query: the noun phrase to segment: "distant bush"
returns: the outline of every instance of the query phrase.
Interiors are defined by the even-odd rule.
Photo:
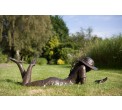
[[[60,54],[61,59],[65,60],[65,63],[69,64],[70,63],[71,63],[74,55],[74,51],[76,51],[70,48],[62,48]]]
[[[120,33],[120,35],[107,39],[100,41],[96,41],[93,45],[92,43],[91,47],[87,53],[87,56],[89,56],[93,58],[94,59],[96,64],[101,66],[110,67],[122,67],[122,36]]]
[[[24,60],[28,63],[30,64],[31,62],[34,58],[32,57],[26,57]]]
[[[2,54],[1,50],[0,53],[0,63],[5,63],[7,60],[7,55]]]
[[[61,65],[66,63],[61,59],[58,59],[57,62],[57,64]]]
[[[56,64],[56,59],[51,59],[49,62],[49,64],[53,65]]]
[[[48,61],[47,60],[46,58],[37,58],[37,64],[42,65],[46,65]]]
[[[46,65],[48,61],[47,60],[46,58],[37,58],[36,60],[36,64],[42,65]],[[30,58],[26,58],[25,61],[30,64],[34,58],[35,57],[28,57]]]

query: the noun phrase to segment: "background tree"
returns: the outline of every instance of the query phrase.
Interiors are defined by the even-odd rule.
[[[55,16],[51,16],[51,20],[54,32],[55,32],[56,36],[58,36],[60,41],[63,42],[68,38],[69,34],[69,30],[66,25],[66,24],[62,18],[63,17],[57,15]]]
[[[90,27],[86,29],[86,37],[87,39],[91,39],[92,37],[92,35],[93,29]]]
[[[51,60],[54,60],[55,59],[56,61],[57,57],[57,53],[60,53],[56,51],[60,48],[59,47],[60,43],[58,37],[57,36],[54,36],[50,37],[50,38],[46,45],[43,49],[43,55],[41,55],[47,59],[50,64]],[[55,61],[54,62],[55,64]]]
[[[37,55],[39,56],[42,52],[42,48],[46,45],[45,44],[48,40],[52,34],[51,30],[52,28],[51,23],[50,16],[3,16],[3,21],[2,26],[3,24],[2,40],[5,37],[7,40],[7,46],[3,49],[6,50],[8,49],[11,57],[14,57],[16,53],[17,57],[19,57],[19,54],[21,54],[20,58],[24,57],[28,57],[32,56]]]

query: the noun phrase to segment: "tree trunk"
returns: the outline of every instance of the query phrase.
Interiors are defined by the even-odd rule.
[[[15,57],[15,53],[14,48],[12,45],[10,52],[10,55],[13,59]]]
[[[19,60],[20,60],[20,51],[18,50],[16,50],[16,59]]]

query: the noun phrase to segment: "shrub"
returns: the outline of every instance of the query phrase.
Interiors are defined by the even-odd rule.
[[[61,52],[60,53],[60,58],[65,60],[65,63],[70,64],[72,62],[75,52],[76,51],[70,48],[62,48]]]
[[[58,59],[57,62],[57,64],[61,65],[66,63],[61,59]]]
[[[0,63],[5,63],[7,60],[7,56],[5,55],[0,55]]]
[[[95,61],[96,64],[100,66],[110,67],[114,68],[112,67],[121,67],[122,65],[122,36],[121,34],[118,36],[116,36],[112,38],[107,39],[100,41],[96,41],[93,45],[92,43],[91,49],[89,49],[88,53],[87,51],[87,56],[88,56],[92,57]]]
[[[0,53],[0,63],[5,63],[7,60],[7,55],[2,54],[1,50]]]
[[[36,61],[37,64],[42,65],[46,65],[48,61],[47,60],[46,58],[37,58]],[[35,57],[29,57],[25,59],[26,62],[30,64],[34,58]]]
[[[37,58],[37,64],[42,65],[46,65],[48,61],[47,60],[46,58]]]
[[[56,64],[56,59],[51,59],[49,62],[49,64],[53,65]]]
[[[34,58],[32,57],[25,57],[24,61],[25,60],[28,64],[29,62],[29,65]]]

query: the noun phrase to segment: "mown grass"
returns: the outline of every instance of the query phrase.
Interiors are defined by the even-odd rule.
[[[0,96],[121,96],[122,94],[122,70],[116,70],[104,69],[96,71],[91,71],[88,73],[87,74],[87,80],[86,84],[82,85],[74,85],[60,86],[56,86],[38,87],[27,87],[23,86],[16,82],[22,82],[18,67],[14,64],[13,63],[11,64],[0,64]],[[48,78],[47,77],[53,76],[61,78],[65,78],[67,77],[70,70],[70,66],[68,65],[45,65],[43,66],[37,65],[33,68],[32,81]],[[97,79],[105,78],[103,77],[108,77],[108,81],[102,84],[97,84],[93,82]],[[27,66],[29,65],[25,64],[24,67],[27,68]]]

